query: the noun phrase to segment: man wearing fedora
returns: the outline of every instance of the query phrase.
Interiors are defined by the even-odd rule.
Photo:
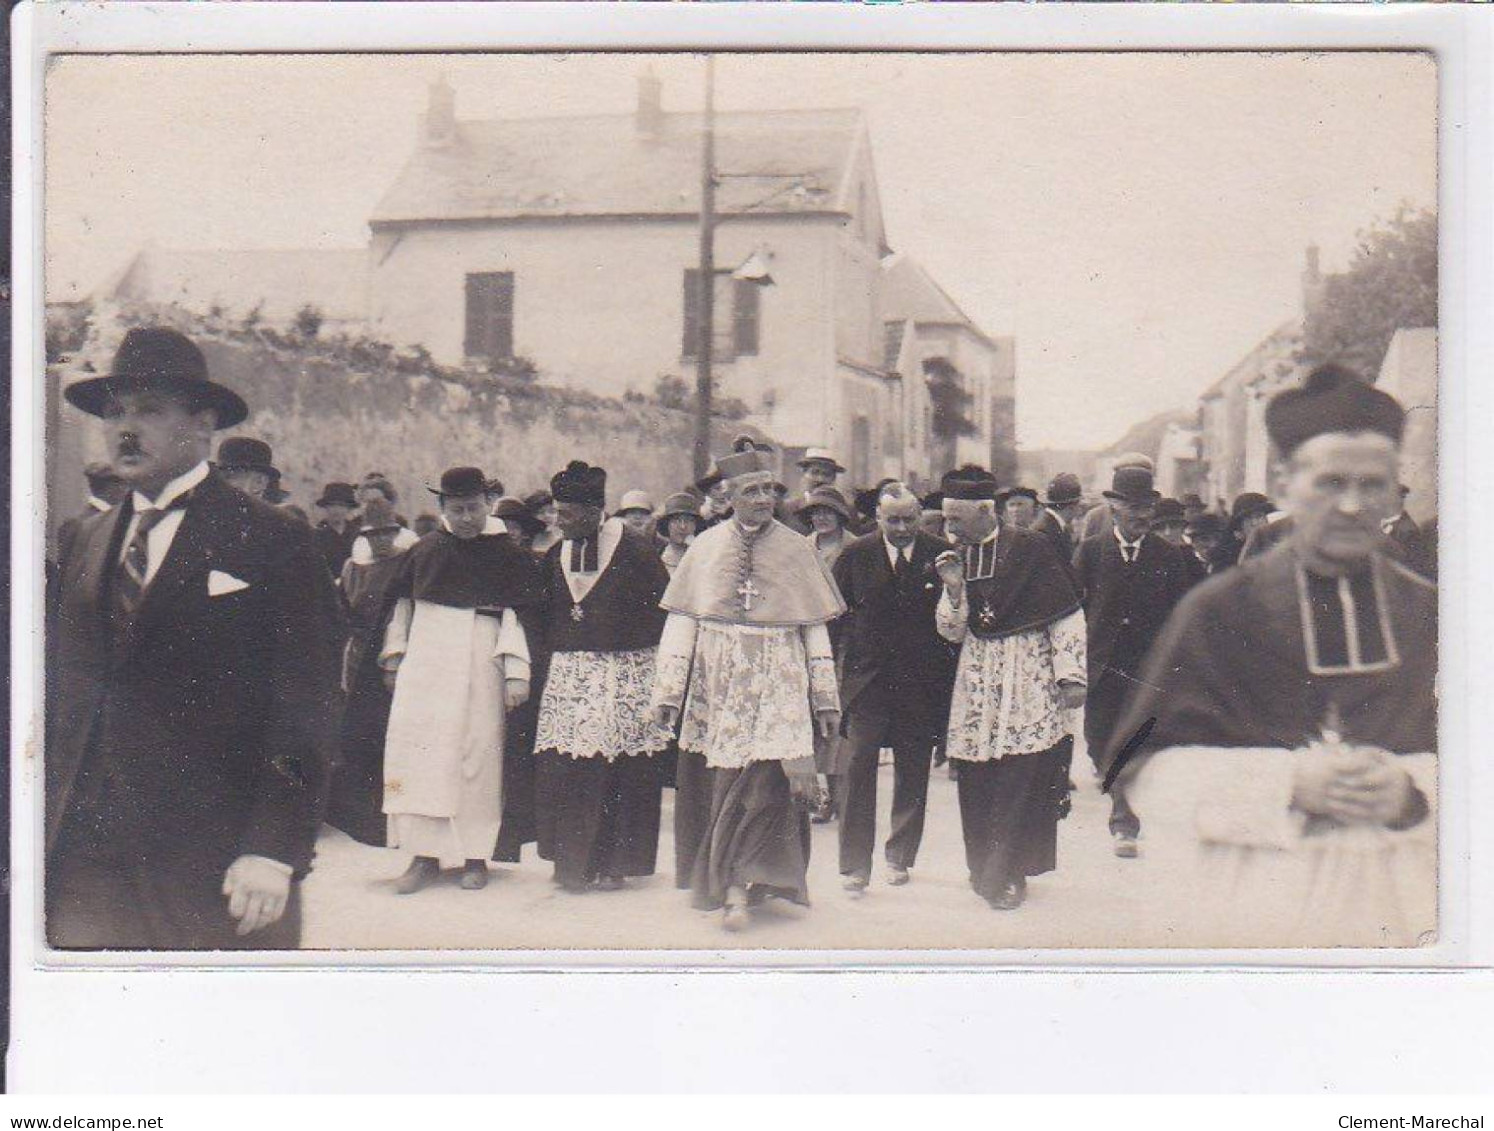
[[[838,477],[846,471],[830,449],[822,447],[808,447],[796,466],[801,470],[801,483],[799,495],[788,501],[786,507],[790,520],[789,524],[805,534],[812,532],[805,510],[809,504],[809,498],[816,489],[827,487],[835,488]]]
[[[1160,496],[1154,488],[1152,473],[1141,467],[1116,468],[1111,488],[1103,493],[1113,517],[1113,531],[1083,541],[1076,552],[1072,567],[1084,597],[1089,694],[1085,705],[1085,737],[1091,759],[1098,770],[1112,744],[1127,737],[1115,734],[1117,718],[1136,683],[1147,655],[1164,622],[1195,579],[1184,552],[1151,530]],[[1112,809],[1109,825],[1117,857],[1135,858],[1140,825],[1121,791],[1112,791]]]
[[[154,327],[129,330],[107,375],[73,383],[63,393],[71,404],[103,421],[113,465],[132,490],[124,503],[84,521],[62,562],[53,656],[56,685],[46,744],[47,939],[58,948],[190,949],[295,948],[300,934],[298,879],[307,874],[336,736],[341,615],[330,577],[320,568],[309,530],[281,512],[229,487],[208,463],[213,431],[242,422],[248,409],[239,395],[212,380],[197,345],[172,329]]]
[[[228,483],[254,498],[269,502],[268,492],[279,483],[281,472],[274,466],[272,449],[266,442],[252,437],[229,437],[220,442],[215,463],[216,469]]]
[[[1078,477],[1071,473],[1063,472],[1054,476],[1046,488],[1046,499],[1033,522],[1031,529],[1048,537],[1064,563],[1071,561],[1073,550],[1073,526],[1082,506],[1082,485]]]
[[[353,518],[358,509],[355,487],[351,483],[336,481],[327,483],[314,505],[321,511],[322,517],[315,527],[314,534],[317,547],[332,578],[340,578],[343,566],[350,558],[353,544],[359,533],[359,525]]]

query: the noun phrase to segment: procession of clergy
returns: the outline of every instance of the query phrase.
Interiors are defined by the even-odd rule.
[[[1109,796],[1113,853],[1157,859],[1174,896],[1222,944],[1409,945],[1435,930],[1435,594],[1426,539],[1407,536],[1397,464],[1403,409],[1356,374],[1329,364],[1271,402],[1266,423],[1282,461],[1280,512],[1244,496],[1227,519],[1159,496],[1145,457],[1118,460],[1103,506],[1083,514],[1077,477],[1057,476],[1043,500],[970,464],[949,472],[931,497],[889,480],[849,500],[833,484],[843,470],[827,449],[808,450],[801,494],[789,496],[770,446],[741,436],[698,484],[656,508],[635,491],[609,516],[606,470],[575,459],[528,500],[507,496],[488,468],[452,467],[428,486],[437,514],[409,530],[390,481],[378,472],[323,492],[329,519],[315,529],[265,502],[278,476],[267,444],[235,436],[208,453],[212,431],[242,422],[248,406],[210,376],[198,347],[172,330],[129,333],[109,374],[70,385],[67,399],[104,421],[122,498],[64,529],[57,568],[48,766],[49,938],[58,946],[296,946],[297,881],[310,867],[319,820],[411,858],[390,892],[409,896],[452,874],[462,889],[484,888],[490,860],[517,861],[531,842],[565,893],[617,891],[656,870],[663,789],[674,787],[674,877],[693,905],[740,931],[767,898],[807,905],[811,821],[838,820],[839,873],[850,894],[873,882],[879,761],[891,750],[893,793],[882,875],[890,886],[909,884],[917,861],[932,766],[947,761],[955,778],[970,886],[995,910],[1019,910],[1031,879],[1056,868],[1057,826],[1068,810],[1078,709],[1089,756]],[[189,666],[162,640],[150,665],[151,631],[195,634]],[[205,694],[232,684],[250,708],[226,721]],[[178,616],[148,612],[165,580]],[[199,899],[162,891],[189,872]]]

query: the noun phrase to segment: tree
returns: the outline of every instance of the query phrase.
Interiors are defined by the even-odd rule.
[[[1391,220],[1360,234],[1360,242],[1347,271],[1326,277],[1318,300],[1309,303],[1300,360],[1311,366],[1332,360],[1351,366],[1372,380],[1377,374],[1391,339],[1399,328],[1436,326],[1437,322],[1437,216],[1430,210],[1414,210],[1403,206]]]

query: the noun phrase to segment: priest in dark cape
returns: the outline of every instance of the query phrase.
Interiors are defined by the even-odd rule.
[[[406,849],[415,859],[396,887],[402,895],[418,890],[435,878],[444,861],[462,866],[462,886],[473,890],[487,885],[487,860],[496,848],[502,808],[506,716],[529,697],[531,672],[528,635],[518,612],[539,605],[540,572],[536,559],[503,533],[488,533],[491,483],[479,468],[461,467],[444,472],[439,487],[428,488],[439,497],[443,527],[425,536],[400,559],[404,567],[390,590],[396,601],[379,659],[394,686],[385,750],[384,811],[389,817],[389,845]]]
[[[940,634],[961,646],[946,740],[947,757],[958,765],[958,796],[971,885],[996,910],[1015,910],[1026,900],[1027,879],[1056,868],[1056,824],[1066,810],[1073,737],[1066,712],[1082,703],[1086,684],[1086,640],[1080,598],[1070,573],[1045,535],[997,521],[995,480],[986,470],[968,465],[947,474],[942,483],[946,529],[958,545],[935,562],[945,589],[935,613]]]
[[[1181,603],[1155,647],[1139,692],[1124,718],[1106,782],[1122,781],[1147,827],[1154,854],[1172,882],[1157,911],[1176,920],[1175,940],[1200,946],[1416,945],[1436,937],[1436,589],[1383,551],[1381,522],[1398,504],[1398,450],[1404,414],[1394,399],[1339,366],[1325,366],[1269,403],[1266,424],[1285,465],[1283,501],[1294,519],[1290,538],[1267,553],[1200,584]]]
[[[684,783],[703,761],[710,790],[710,805],[691,871],[692,904],[701,910],[724,909],[724,926],[734,931],[748,924],[748,904],[773,895],[806,905],[809,826],[806,804],[818,793],[812,748],[815,732],[834,735],[839,725],[839,697],[827,625],[846,609],[834,582],[808,540],[772,518],[775,501],[772,455],[743,437],[716,463],[728,486],[733,517],[699,535],[678,566],[660,604],[669,614],[660,645],[654,703],[660,725],[668,731],[680,719],[680,779]],[[692,804],[686,786],[677,791],[676,806]]]
[[[670,579],[649,535],[637,534],[615,516],[602,521],[606,489],[606,471],[574,460],[550,481],[562,540],[545,553],[542,611],[549,666],[540,701],[536,739],[535,811],[539,856],[554,863],[554,881],[568,892],[621,889],[628,878],[653,874],[659,838],[664,752],[672,736],[655,725],[651,706],[657,646],[666,616],[658,604]]]

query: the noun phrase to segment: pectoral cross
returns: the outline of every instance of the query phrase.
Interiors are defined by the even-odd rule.
[[[742,598],[744,611],[751,611],[752,603],[754,597],[761,595],[761,591],[756,588],[749,576],[735,592]]]
[[[584,617],[584,612],[580,605],[574,605],[570,613],[571,619],[576,622],[581,622]]]

